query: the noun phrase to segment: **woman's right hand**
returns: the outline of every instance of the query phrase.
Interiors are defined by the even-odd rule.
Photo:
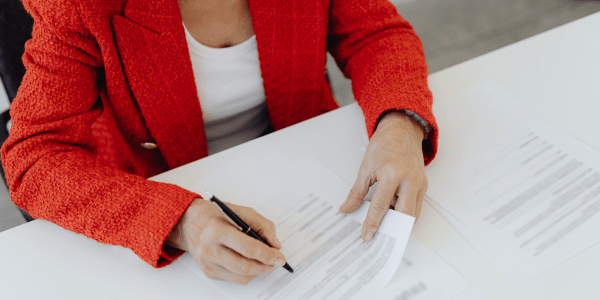
[[[182,250],[190,252],[197,262],[201,270],[211,279],[226,280],[238,284],[246,285],[258,275],[270,272],[275,267],[282,267],[285,263],[285,256],[278,250],[282,247],[276,236],[275,225],[251,208],[230,204],[226,204],[274,248],[272,248],[245,234],[228,222],[220,211],[209,201],[201,199],[195,199],[185,212],[167,239],[170,244]]]

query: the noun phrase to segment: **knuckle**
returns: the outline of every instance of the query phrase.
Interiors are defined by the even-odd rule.
[[[274,232],[276,231],[276,227],[274,223],[272,221],[268,220],[267,221],[267,229],[270,231]]]
[[[208,226],[202,231],[202,240],[206,242],[210,242],[216,240],[219,235],[218,231],[219,231],[216,225],[214,221],[213,222],[212,220],[208,222]]]
[[[389,206],[390,205],[382,201],[376,201],[378,202],[373,202],[371,203],[371,207],[374,209],[377,214],[378,215],[379,215],[386,212],[388,210]]]
[[[207,227],[205,228],[211,228],[215,229],[219,227],[220,225],[220,221],[218,217],[212,217],[214,218],[210,218],[207,223]]]
[[[218,275],[211,267],[204,263],[199,263],[199,267],[202,272],[210,279],[217,280],[221,278]]]
[[[417,179],[419,183],[420,182],[426,184],[428,179],[427,178],[425,174],[426,173],[420,172],[416,172],[415,175],[416,181]]]
[[[260,226],[260,228],[261,232],[268,231],[269,233],[272,231],[276,230],[275,224],[270,220],[266,218],[263,217],[259,226]]]
[[[248,243],[241,243],[240,248],[240,250],[242,255],[247,257],[252,258],[255,256],[255,250],[252,244]]]
[[[380,172],[383,176],[392,180],[395,180],[401,177],[402,173],[399,168],[392,164],[387,164],[383,166],[382,166],[380,170]]]
[[[379,225],[379,223],[377,221],[373,220],[368,220],[366,223],[366,227],[368,231],[374,231],[378,229]]]

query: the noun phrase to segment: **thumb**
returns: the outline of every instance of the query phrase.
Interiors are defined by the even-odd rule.
[[[340,212],[345,213],[349,213],[359,208],[363,202],[364,197],[367,195],[369,188],[370,184],[364,176],[359,176],[350,191],[348,196],[346,200],[339,209]]]

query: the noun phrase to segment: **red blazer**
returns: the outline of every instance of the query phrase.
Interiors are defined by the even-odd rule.
[[[196,194],[173,185],[153,182],[146,178],[205,157],[207,149],[202,117],[177,0],[25,0],[24,4],[35,20],[32,40],[27,43],[24,58],[27,72],[11,110],[13,123],[11,135],[2,148],[2,156],[12,200],[34,217],[48,220],[72,231],[83,234],[98,241],[130,248],[141,258],[155,267],[163,266],[181,253],[164,245],[166,238]],[[435,156],[438,129],[431,111],[432,97],[427,85],[428,73],[421,44],[410,25],[398,15],[393,5],[385,0],[248,0],[257,43],[267,103],[272,125],[277,130],[337,108],[324,74],[327,50],[333,55],[346,76],[352,79],[354,94],[364,113],[369,137],[373,133],[378,117],[387,110],[408,109],[416,112],[433,126],[434,130],[423,145],[427,164]],[[145,142],[157,143],[158,149],[147,150],[140,145]]]

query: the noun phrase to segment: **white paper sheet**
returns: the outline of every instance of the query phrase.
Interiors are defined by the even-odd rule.
[[[361,226],[368,209],[368,203],[355,212],[347,215],[339,213],[338,208],[345,199],[349,190],[333,180],[325,181],[318,175],[267,146],[253,148],[196,185],[192,190],[201,193],[207,190],[224,201],[252,207],[276,224],[278,237],[282,244],[281,250],[294,270],[293,275],[280,267],[268,274],[257,278],[245,287],[206,278],[189,253],[181,257],[182,261],[195,272],[232,299],[320,299],[324,298],[341,299],[360,299],[382,290],[393,276],[400,262],[415,218],[392,211],[386,215],[378,232],[370,243],[365,243],[360,239]]]
[[[468,299],[472,300],[479,299],[484,299],[485,295],[479,291],[472,292],[473,296],[469,295],[462,295],[471,288],[471,283],[415,238],[411,236],[404,254],[403,260],[395,275],[386,288],[381,292],[373,296],[373,299],[389,300],[433,300]]]
[[[439,154],[435,161],[426,168],[429,180],[429,202],[489,260],[518,284],[524,284],[598,241],[590,239],[600,227],[600,154],[545,122],[502,89],[491,83],[479,83],[434,107],[440,129]],[[441,113],[445,110],[454,113]]]
[[[383,291],[373,296],[374,299],[415,300],[481,300],[486,298],[485,294],[477,288],[471,285],[471,283],[415,238],[411,236],[409,240],[401,263],[393,278]],[[347,188],[349,184],[337,175],[316,158],[311,156],[301,159],[297,162],[312,171],[323,180],[328,180],[334,184]]]

